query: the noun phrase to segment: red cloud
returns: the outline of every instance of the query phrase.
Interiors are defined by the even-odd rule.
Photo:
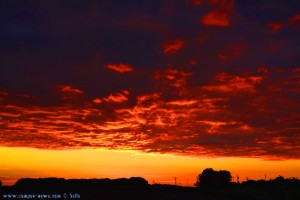
[[[297,14],[289,19],[290,22],[294,23],[300,21],[300,13],[297,13]]]
[[[286,89],[290,92],[296,93],[300,93],[300,68],[294,68],[292,71],[292,75],[291,75],[289,80],[284,82],[284,83],[287,87]]]
[[[102,102],[102,100],[98,98],[97,98],[93,100],[93,102],[98,104]]]
[[[165,53],[167,55],[174,54],[178,52],[178,51],[184,47],[184,41],[180,39],[175,39],[177,40],[174,40],[168,43],[165,43],[161,45],[163,48],[163,53]]]
[[[76,93],[81,94],[84,92],[81,90],[77,89],[70,85],[62,85],[57,87],[61,90],[60,91],[68,93]]]
[[[10,94],[7,92],[0,92],[0,96],[8,96]]]
[[[259,67],[257,70],[258,72],[264,74],[268,74],[269,70],[265,67]]]
[[[196,5],[201,5],[203,2],[203,0],[192,0],[192,3]]]
[[[133,71],[133,69],[130,65],[126,64],[110,64],[106,66],[108,69],[111,69],[115,71],[120,73],[124,73],[128,72]]]
[[[292,97],[298,93],[299,83],[299,68],[294,68],[287,77],[278,79],[271,79],[272,71],[263,77],[255,75],[235,75],[228,73],[220,73],[213,78],[211,83],[191,86],[187,83],[179,85],[186,91],[181,95],[165,96],[169,89],[149,93],[137,94],[135,102],[130,105],[120,103],[128,100],[129,91],[125,90],[119,92],[111,93],[108,97],[95,99],[94,103],[101,103],[101,105],[92,104],[90,99],[83,99],[81,106],[69,104],[65,105],[47,106],[35,105],[26,101],[12,101],[13,98],[28,98],[23,96],[18,96],[5,93],[0,93],[3,102],[0,106],[0,131],[0,146],[20,146],[53,149],[84,148],[131,149],[149,152],[153,152],[200,156],[230,156],[270,158],[299,158],[300,142],[299,116],[297,112],[299,105],[298,99]],[[193,74],[174,69],[170,69],[158,73],[159,78],[154,80],[160,84],[164,84],[160,79],[176,83],[176,81]],[[278,90],[267,90],[270,85],[282,89]],[[102,106],[103,102],[117,102],[110,104]]]
[[[229,13],[222,11],[213,11],[205,15],[201,20],[201,22],[206,25],[219,26],[226,27],[230,25]]]
[[[279,23],[269,23],[268,25],[270,28],[272,33],[274,33],[278,31],[282,28],[283,24]]]
[[[201,21],[204,25],[215,26],[228,27],[230,24],[230,18],[229,16],[231,11],[232,11],[234,3],[234,1],[227,2],[226,0],[217,0],[213,1],[209,1],[210,4],[215,4],[219,6],[214,10],[202,17]]]
[[[128,100],[127,94],[128,96],[129,92],[128,90],[123,90],[122,92],[118,93],[113,93],[109,95],[109,96],[102,99],[103,101],[110,102],[115,102],[120,103]]]
[[[194,104],[198,102],[197,100],[181,100],[177,101],[173,101],[166,103],[170,105],[182,106],[186,106]]]
[[[292,17],[291,17],[287,20],[283,21],[279,23],[280,22],[272,22],[268,24],[269,28],[271,29],[271,33],[275,33],[281,29],[285,26],[290,26],[300,21],[300,13],[297,13],[297,14]]]
[[[166,69],[166,70],[162,72],[158,72],[158,71],[154,73],[154,79],[158,81],[157,82],[156,84],[158,88],[158,90],[168,90],[181,94],[184,92],[185,87],[187,83],[187,78],[192,75],[192,73],[179,70],[175,69]]]
[[[239,76],[232,76],[226,73],[220,73],[215,77],[216,83],[212,85],[203,86],[203,89],[211,91],[225,92],[247,92],[252,93],[256,91],[256,85],[260,83],[263,79],[263,77],[259,76],[247,76],[243,77]]]

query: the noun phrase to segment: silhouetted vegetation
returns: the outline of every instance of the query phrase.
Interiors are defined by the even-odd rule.
[[[209,188],[218,188],[222,187],[229,186],[229,185],[231,181],[232,177],[230,172],[225,170],[216,171],[211,168],[204,169],[202,173],[198,175],[197,180],[197,181],[194,186]]]
[[[49,191],[59,191],[61,192],[74,190],[72,191],[91,190],[137,190],[146,189],[148,186],[148,182],[144,179],[140,177],[132,177],[128,179],[127,178],[111,179],[105,178],[107,179],[71,179],[67,180],[62,178],[40,178],[36,179],[28,178],[18,180],[14,185],[14,189],[21,191],[42,191],[40,192]]]
[[[148,200],[159,199],[170,200],[178,199],[221,200],[235,200],[239,199],[252,200],[300,200],[300,181],[296,178],[285,178],[281,176],[270,180],[250,180],[240,183],[231,182],[231,177],[230,172],[225,170],[215,171],[209,168],[204,170],[198,177],[196,184],[199,187],[186,187],[175,185],[150,184],[144,179],[139,177],[112,179],[79,179],[45,178],[35,179],[29,178],[21,179],[15,183],[15,185],[10,187],[6,186],[2,186],[0,190],[1,196],[4,194],[45,194],[69,194],[68,198],[63,199],[70,199],[70,195],[76,193],[80,195],[80,199],[139,199]]]
[[[247,195],[248,197],[252,197],[252,199],[258,199],[258,197],[261,199],[267,199],[284,200],[284,199],[288,200],[293,199],[293,200],[300,199],[300,180],[295,178],[285,178],[282,176],[278,176],[277,178],[269,180],[270,181],[262,180],[249,180],[241,183],[238,192]]]

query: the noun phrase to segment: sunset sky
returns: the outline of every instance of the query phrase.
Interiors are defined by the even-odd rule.
[[[145,177],[150,182],[174,184],[174,177],[177,177],[177,183],[183,185],[194,185],[197,175],[207,168],[230,170],[235,179],[239,176],[241,181],[252,179],[274,178],[279,175],[300,178],[300,8],[298,0],[283,1],[279,0],[116,0],[31,1],[2,0],[0,6],[0,180],[8,185],[23,177],[105,178],[115,178],[137,176]]]

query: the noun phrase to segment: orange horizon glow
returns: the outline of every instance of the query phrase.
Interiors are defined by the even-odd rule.
[[[74,178],[116,178],[143,177],[151,184],[155,183],[166,184],[174,184],[174,177],[176,177],[178,185],[187,186],[192,186],[196,181],[196,176],[202,172],[205,168],[212,168],[216,170],[226,170],[230,171],[233,177],[233,181],[236,181],[236,176],[240,176],[240,182],[245,181],[247,177],[254,180],[263,179],[266,173],[268,179],[273,179],[280,175],[287,178],[292,177],[300,178],[300,174],[299,170],[300,166],[300,160],[282,160],[280,161],[264,160],[253,158],[206,158],[188,157],[166,154],[143,153],[136,151],[123,151],[96,149],[74,150],[44,150],[28,148],[0,147],[1,162],[0,167],[0,179],[4,185],[13,185],[19,178],[34,178],[57,177],[69,179]]]

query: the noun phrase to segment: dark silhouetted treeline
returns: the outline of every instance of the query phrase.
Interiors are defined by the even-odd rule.
[[[144,179],[140,177],[132,177],[128,179],[127,178],[109,179],[108,178],[102,179],[69,179],[67,180],[63,178],[36,178],[38,179],[27,178],[18,180],[13,187],[15,190],[22,191],[42,191],[40,192],[47,191],[57,191],[61,192],[68,191],[77,191],[86,190],[90,191],[101,190],[136,190],[147,189],[149,183]]]
[[[271,200],[296,199],[300,200],[300,180],[295,178],[285,178],[282,176],[278,176],[277,178],[268,180],[248,180],[244,182],[240,183],[231,182],[232,178],[231,173],[225,170],[216,171],[211,168],[203,169],[203,172],[197,176],[197,181],[195,184],[203,193],[209,196],[220,197],[227,199],[254,199]]]
[[[40,178],[36,179],[28,178],[18,180],[13,186],[2,186],[0,190],[1,198],[4,199],[2,194],[67,194],[67,198],[60,197],[63,199],[70,199],[76,197],[82,199],[133,199],[152,200],[156,199],[171,200],[183,199],[216,200],[235,200],[239,199],[246,200],[300,200],[300,180],[295,178],[285,178],[281,176],[270,180],[250,180],[240,183],[231,182],[231,177],[230,172],[222,170],[217,172],[210,169],[202,172],[205,174],[204,179],[198,179],[196,185],[199,187],[186,187],[174,185],[150,184],[144,179],[139,177],[112,179],[76,179],[50,178]],[[210,175],[216,179],[216,181],[209,180]],[[207,180],[209,184],[199,183]],[[13,198],[6,198],[7,199],[15,199]]]

